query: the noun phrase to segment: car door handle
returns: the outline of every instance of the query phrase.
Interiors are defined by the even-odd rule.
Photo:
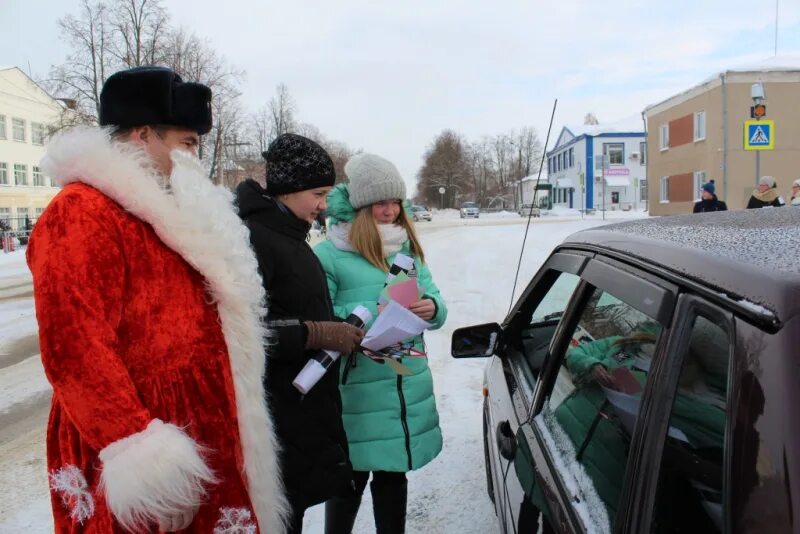
[[[498,449],[501,456],[505,459],[510,461],[514,459],[516,451],[516,439],[510,425],[509,421],[505,420],[499,424],[496,431],[496,437]]]

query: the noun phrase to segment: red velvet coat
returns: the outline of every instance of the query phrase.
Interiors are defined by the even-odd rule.
[[[175,166],[168,195],[142,163],[142,155],[109,140],[105,131],[82,128],[54,139],[42,164],[65,186],[36,224],[27,253],[33,277],[43,365],[54,391],[47,437],[48,465],[56,532],[119,532],[123,526],[147,533],[177,509],[200,506],[188,533],[282,532],[285,508],[276,465],[276,446],[263,395],[263,292],[245,230],[232,208],[230,194],[211,185],[200,165],[187,156],[173,155]]]

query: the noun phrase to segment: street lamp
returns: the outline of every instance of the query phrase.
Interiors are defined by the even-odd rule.
[[[443,198],[444,194],[446,191],[445,187],[439,187],[438,191],[440,194],[440,210],[443,210]]]

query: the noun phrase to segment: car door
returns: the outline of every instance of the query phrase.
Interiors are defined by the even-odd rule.
[[[664,348],[678,287],[627,266],[598,257],[590,260],[581,273],[581,281],[558,325],[547,350],[534,392],[534,400],[528,420],[520,426],[520,441],[524,441],[533,469],[531,487],[526,490],[530,508],[539,513],[541,522],[558,532],[611,532],[619,511],[626,508],[620,497],[625,482],[628,457],[634,442],[642,392],[648,387],[650,364]]]
[[[504,322],[503,341],[489,365],[486,374],[487,393],[484,417],[484,428],[487,463],[491,468],[487,473],[501,529],[508,533],[517,532],[520,524],[524,525],[530,514],[526,506],[530,501],[526,493],[529,458],[519,441],[520,426],[529,420],[535,385],[546,353],[561,317],[580,281],[578,274],[589,259],[587,254],[558,253],[551,256],[526,289]]]

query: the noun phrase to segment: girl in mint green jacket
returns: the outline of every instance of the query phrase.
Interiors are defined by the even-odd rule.
[[[404,532],[407,496],[406,472],[425,466],[441,451],[442,439],[435,402],[432,377],[426,357],[406,357],[401,363],[412,371],[410,375],[400,376],[388,364],[373,360],[362,354],[357,354],[348,362],[343,362],[340,386],[343,408],[343,420],[348,439],[356,486],[352,498],[337,499],[326,504],[326,534],[350,534],[370,472],[376,530],[379,534]],[[447,314],[446,306],[432,278],[406,209],[404,181],[393,164],[375,155],[361,154],[352,158],[344,168],[350,184],[337,186],[328,196],[329,240],[314,248],[326,273],[335,315],[345,319],[357,305],[364,305],[377,317],[377,302],[385,283],[389,267],[398,251],[414,258],[418,284],[424,295],[408,309],[438,329],[443,325]],[[422,335],[407,340],[417,351],[426,352]]]

